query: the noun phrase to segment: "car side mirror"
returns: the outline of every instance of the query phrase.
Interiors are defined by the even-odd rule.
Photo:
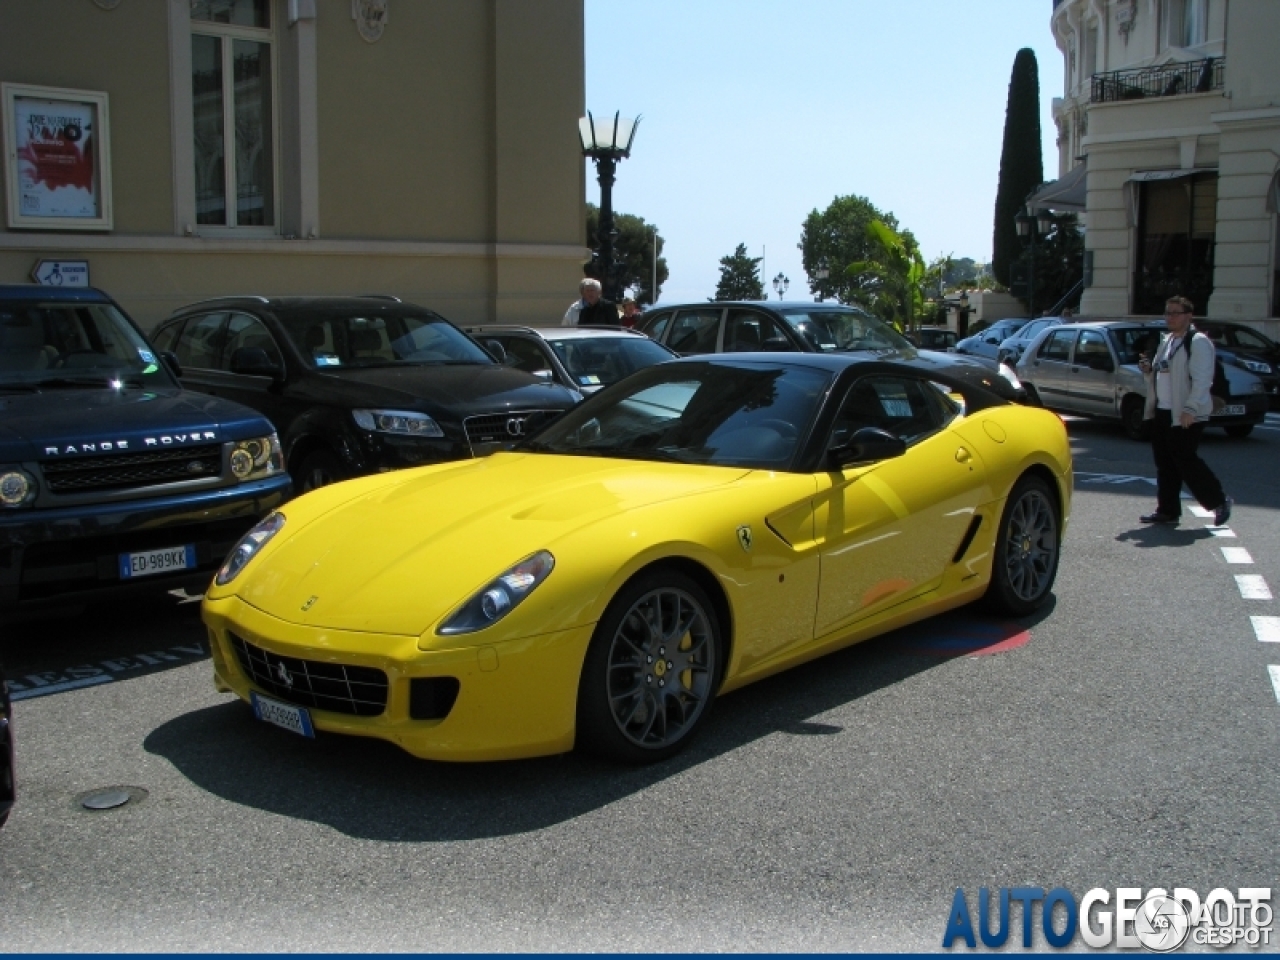
[[[1089,358],[1087,365],[1091,370],[1109,372],[1114,370],[1114,364],[1109,356],[1097,356]]]
[[[176,354],[171,351],[166,350],[159,352],[159,356],[162,362],[176,379],[183,377],[183,370],[180,362]]]
[[[854,433],[848,443],[833,447],[828,450],[827,455],[829,465],[836,469],[900,457],[906,452],[906,443],[899,437],[880,428],[864,427]]]
[[[540,369],[538,370],[532,371],[532,376],[542,380],[550,382],[554,379],[554,374],[552,370],[548,369]]]
[[[487,352],[499,363],[505,364],[507,361],[507,353],[501,342],[493,339],[489,339],[484,341],[483,345]]]
[[[230,362],[230,371],[235,374],[261,376],[277,379],[281,377],[283,372],[279,366],[270,358],[265,350],[259,347],[241,347],[233,352]]]

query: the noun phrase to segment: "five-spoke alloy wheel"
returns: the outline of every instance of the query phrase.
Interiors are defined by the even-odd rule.
[[[1021,477],[1010,494],[999,526],[991,580],[986,596],[987,603],[996,611],[1008,615],[1021,616],[1031,613],[1043,604],[1052,589],[1058,567],[1060,551],[1060,521],[1052,493],[1045,480],[1033,475]]]

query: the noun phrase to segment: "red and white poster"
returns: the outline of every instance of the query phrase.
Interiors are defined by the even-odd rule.
[[[18,171],[18,203],[20,215],[24,217],[94,219],[102,217],[99,167],[97,157],[97,104],[16,96],[14,100],[14,126]]]

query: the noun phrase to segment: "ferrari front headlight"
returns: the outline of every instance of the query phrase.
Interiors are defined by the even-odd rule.
[[[276,433],[267,436],[236,442],[230,454],[230,467],[237,480],[244,481],[260,479],[280,473],[284,470],[283,454]]]
[[[514,565],[475,594],[460,608],[447,618],[437,632],[441,635],[455,635],[476,632],[502,619],[532,593],[540,583],[544,581],[554,567],[554,559],[548,551],[540,551]]]
[[[286,519],[282,513],[274,512],[255,526],[237,542],[215,576],[215,583],[219,586],[224,586],[234,580],[249,562],[284,526]]]
[[[413,411],[355,409],[353,413],[353,418],[358,426],[367,431],[409,436],[439,438],[444,436],[444,432],[434,420],[426,414]]]

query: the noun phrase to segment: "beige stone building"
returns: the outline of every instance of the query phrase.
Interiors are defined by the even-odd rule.
[[[1169,294],[1185,291],[1209,317],[1250,323],[1276,336],[1280,329],[1280,231],[1277,220],[1280,162],[1280,2],[1276,0],[1054,0],[1050,26],[1064,57],[1064,97],[1053,104],[1060,145],[1057,207],[1083,210],[1086,233],[1086,283],[1080,311],[1086,315],[1157,314]]]
[[[499,321],[556,323],[577,290],[584,250],[584,173],[576,122],[584,111],[583,0],[5,0],[0,5],[0,80],[4,85],[3,225],[0,234],[0,282],[28,282],[42,260],[46,280],[55,266],[87,265],[90,283],[111,293],[147,328],[190,301],[227,294],[391,294],[427,306],[460,323]]]

